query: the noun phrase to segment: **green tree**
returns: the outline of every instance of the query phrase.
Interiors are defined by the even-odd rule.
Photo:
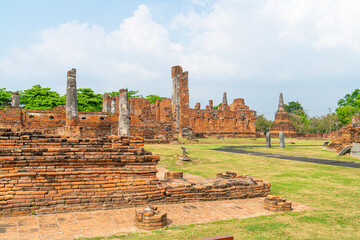
[[[222,103],[218,104],[218,105],[213,107],[213,110],[218,110],[219,106],[221,106],[223,104]]]
[[[103,99],[102,94],[95,94],[93,90],[89,88],[78,88],[77,91],[78,111],[83,112],[101,112],[102,110],[102,101]]]
[[[350,123],[353,115],[356,113],[358,113],[358,108],[348,105],[346,106],[338,107],[336,110],[336,112],[338,116],[340,122],[344,125],[346,125]]]
[[[129,100],[131,98],[144,98],[143,95],[138,94],[139,92],[139,90],[128,90],[128,96]],[[115,96],[119,95],[119,91],[112,91],[114,92],[110,92],[106,93],[109,94],[111,96]]]
[[[292,101],[287,104],[284,104],[284,108],[286,112],[287,111],[289,113],[295,113],[295,111],[299,111],[303,110],[303,108],[299,102],[297,100],[296,102]]]
[[[162,101],[162,100],[166,98],[164,97],[159,97],[161,96],[150,94],[152,95],[148,95],[144,98],[146,99],[150,102],[148,103],[155,103],[157,99],[158,100]]]
[[[38,84],[29,89],[22,91],[21,90],[19,94],[20,96],[20,103],[22,106],[23,104],[25,109],[37,109],[44,110],[51,109],[60,105],[61,105],[65,104],[64,100],[57,92],[53,91],[52,92],[50,88],[43,88]]]
[[[266,132],[271,126],[272,124],[273,126],[274,122],[265,118],[263,114],[261,114],[256,116],[256,131],[262,131]]]
[[[352,117],[355,113],[359,113],[360,107],[360,91],[359,89],[355,89],[351,94],[346,94],[343,98],[338,101],[338,106],[339,106],[336,110],[339,120],[343,125],[346,125],[350,123]]]
[[[309,128],[309,132],[312,133],[329,133],[329,132],[337,130],[339,126],[339,122],[337,114],[333,113],[331,113],[321,116],[316,116],[309,119],[310,124]]]
[[[12,93],[11,91],[7,91],[5,88],[0,88],[0,108],[5,108],[3,107],[9,106],[11,105]]]

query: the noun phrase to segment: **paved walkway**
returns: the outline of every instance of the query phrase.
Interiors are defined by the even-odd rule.
[[[243,147],[237,147],[230,146],[226,147],[213,149],[212,150],[227,152],[234,153],[247,154],[256,156],[260,156],[273,158],[277,158],[287,160],[291,160],[305,162],[309,162],[313,163],[329,165],[333,166],[337,166],[353,168],[360,168],[360,163],[344,161],[332,160],[328,159],[314,158],[295,156],[280,154],[270,153],[258,152],[241,149],[239,149]]]
[[[0,217],[0,239],[27,239],[31,240],[42,239],[72,239],[80,237],[90,237],[109,236],[116,234],[129,232],[142,231],[135,227],[133,220],[135,213],[135,208],[128,208],[124,209],[104,210],[97,211],[79,212],[32,216],[14,217]],[[264,215],[268,215],[273,213],[263,210],[263,204],[264,198],[255,198],[251,199],[244,199],[206,202],[199,202],[179,204],[154,205],[168,213],[169,225],[183,225],[195,223],[202,223],[235,218],[246,218]],[[302,211],[310,208],[301,204],[293,203],[294,211]]]

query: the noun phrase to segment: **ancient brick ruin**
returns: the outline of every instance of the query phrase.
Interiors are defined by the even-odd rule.
[[[338,151],[339,151],[345,147],[354,145],[352,144],[355,143],[360,143],[360,116],[358,115],[353,115],[351,123],[339,130],[331,133],[330,135],[331,143],[327,146],[331,149],[334,149]]]
[[[285,137],[296,137],[298,136],[297,132],[295,128],[291,122],[289,115],[285,110],[284,107],[283,95],[284,94],[280,93],[278,109],[275,116],[275,121],[273,125],[270,128],[269,132],[274,136],[278,136],[281,131],[285,134]]]
[[[258,178],[234,174],[225,178],[221,176],[202,180],[174,179],[159,180],[156,176],[156,168],[159,158],[144,150],[144,139],[140,137],[133,137],[109,136],[101,138],[63,137],[56,135],[45,135],[38,131],[28,131],[16,132],[9,129],[0,129],[0,203],[1,215],[17,215],[46,213],[134,206],[152,203],[170,203],[242,198],[265,196],[270,193],[270,183]]]
[[[111,103],[104,108],[111,112],[95,113],[79,113],[77,109],[76,88],[76,70],[72,69],[67,75],[67,96],[66,105],[48,111],[20,109],[16,104],[17,100],[13,101],[15,106],[1,110],[0,147],[0,215],[18,215],[47,213],[135,206],[153,203],[171,203],[242,198],[265,196],[270,193],[270,183],[261,179],[229,172],[210,178],[198,180],[182,178],[182,173],[171,174],[164,180],[159,180],[156,175],[159,158],[144,150],[144,138],[139,135],[149,136],[148,130],[155,136],[176,134],[176,128],[182,134],[193,134],[199,128],[197,120],[199,116],[214,113],[213,109],[202,110],[188,108],[188,90],[181,91],[187,88],[187,73],[183,73],[180,67],[173,67],[175,108],[169,98],[151,105],[144,99],[131,99],[129,104],[127,90],[121,89],[118,98],[111,98]],[[239,98],[230,107],[225,104],[216,116],[204,124],[210,135],[221,131],[211,121],[225,122],[229,126],[220,133],[230,133],[230,129],[237,126],[237,114],[241,114],[239,122],[250,119],[247,125],[241,123],[238,134],[245,135],[252,131],[255,112],[249,110]],[[115,103],[116,111],[111,110]],[[244,120],[240,119],[244,112]],[[110,99],[105,95],[103,99]]]
[[[190,108],[189,103],[188,72],[183,72],[181,66],[174,66],[172,70],[172,99],[168,98],[149,104],[148,100],[141,98],[130,98],[130,125],[129,134],[133,136],[141,136],[148,139],[155,139],[172,140],[177,135],[190,138],[200,136],[222,135],[232,137],[255,137],[255,131],[256,112],[249,109],[241,98],[236,99],[228,106],[225,92],[222,104],[217,110],[213,110],[213,101],[209,100],[209,105],[202,109],[199,102],[194,109]],[[19,108],[19,93],[13,93],[13,107],[0,110],[0,127],[18,129],[39,130],[45,133],[58,134],[64,136],[101,137],[118,134],[119,128],[119,96],[114,97],[104,94],[103,99],[103,112],[78,112],[76,100],[76,70],[72,68],[67,77],[67,105],[48,110],[32,110]]]

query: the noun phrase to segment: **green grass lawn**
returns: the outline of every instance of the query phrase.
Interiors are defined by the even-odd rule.
[[[194,143],[188,142],[184,144],[190,153],[192,162],[181,162],[173,156],[181,153],[180,145],[172,144],[146,145],[145,149],[161,156],[160,165],[171,170],[175,170],[207,177],[229,170],[239,173],[258,177],[271,181],[272,194],[280,195],[290,200],[308,205],[316,209],[299,213],[292,212],[239,220],[235,219],[204,224],[181,226],[173,226],[160,230],[144,233],[137,233],[114,236],[107,239],[194,239],[229,234],[234,236],[236,240],[241,239],[360,239],[360,169],[356,169],[285,160],[232,153],[219,152],[209,149],[221,146],[232,145],[246,145],[265,144],[265,139],[231,139],[219,140],[212,138],[206,138]],[[262,148],[250,149],[256,151],[266,151],[291,155],[309,156],[336,159],[336,153],[323,151],[321,147],[302,147],[298,148],[290,147],[284,149],[274,148],[270,149]],[[314,141],[291,139],[297,145],[305,145],[322,144],[324,141]]]

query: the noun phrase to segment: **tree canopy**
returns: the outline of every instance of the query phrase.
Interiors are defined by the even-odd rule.
[[[155,103],[157,99],[158,100],[162,101],[162,100],[166,98],[164,97],[159,97],[161,96],[150,94],[152,95],[148,95],[144,98],[146,99],[150,102],[148,103]]]
[[[19,92],[20,98],[20,106],[26,109],[33,109],[46,110],[54,108],[58,106],[66,104],[66,94],[61,96],[58,92],[53,91],[49,88],[45,88],[38,84],[27,90],[23,90]],[[102,107],[103,95],[95,93],[92,89],[88,88],[78,88],[77,92],[78,110],[82,112],[87,112],[102,111]],[[143,98],[148,99],[149,103],[153,103],[157,100],[162,100],[166,97],[161,97],[157,95],[151,94],[144,97],[140,93],[139,95],[139,90],[128,90],[128,98]],[[12,91],[8,91],[4,88],[0,88],[0,108],[3,108],[7,106],[11,106]],[[114,91],[106,94],[113,96],[119,95],[119,91]]]
[[[143,95],[137,93],[139,93],[139,90],[128,90],[128,99],[133,98],[144,98]],[[109,94],[111,96],[115,96],[119,95],[119,91],[112,91],[114,92],[110,92],[106,93]]]
[[[349,124],[351,121],[352,116],[356,113],[359,113],[360,105],[360,91],[359,89],[355,89],[351,94],[346,94],[343,98],[338,101],[338,106],[339,106],[336,110],[337,116],[338,114],[339,121],[345,125]]]
[[[297,101],[296,102],[292,101],[287,104],[284,104],[284,109],[289,113],[294,113],[299,112],[304,109],[303,108],[301,104]]]
[[[20,96],[20,104],[26,109],[37,109],[44,110],[51,109],[60,105],[64,105],[65,103],[65,98],[60,97],[60,96],[57,92],[53,91],[52,92],[50,88],[44,88],[42,87],[38,84],[29,89],[22,91],[21,90],[19,94]]]
[[[101,112],[102,110],[102,101],[103,99],[102,94],[95,94],[93,90],[89,88],[80,88],[78,89],[77,90],[78,110],[78,111],[83,112]]]
[[[12,93],[11,91],[7,91],[6,88],[0,88],[0,108],[5,108],[3,107],[9,106],[11,105]]]
[[[270,127],[274,124],[274,121],[269,120],[265,118],[263,114],[261,114],[256,116],[256,131],[262,131],[267,132]]]

